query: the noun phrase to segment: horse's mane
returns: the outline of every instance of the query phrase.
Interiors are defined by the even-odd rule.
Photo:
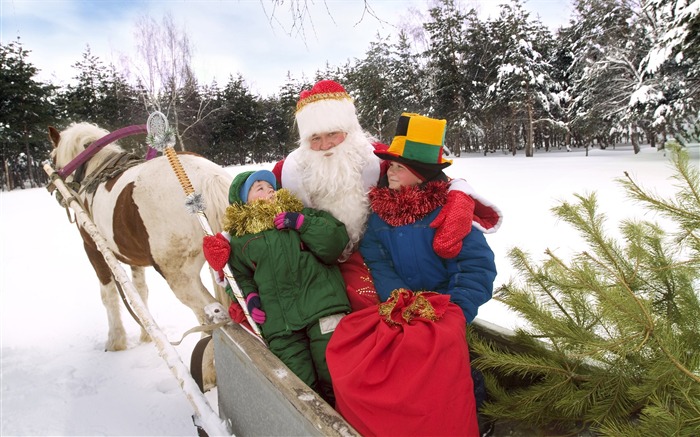
[[[84,122],[79,123],[72,123],[70,126],[60,133],[60,141],[55,151],[55,159],[56,165],[60,168],[66,165],[93,142],[109,134],[108,131],[94,124]],[[106,146],[89,161],[93,165],[98,165],[105,159],[111,155],[111,153],[102,153],[107,151],[116,152],[121,152],[122,150],[117,143],[113,143]]]

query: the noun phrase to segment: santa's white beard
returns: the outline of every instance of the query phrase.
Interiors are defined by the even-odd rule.
[[[376,159],[372,153],[373,147],[363,132],[350,133],[342,143],[328,151],[315,151],[302,147],[299,161],[304,164],[301,170],[303,187],[308,196],[311,207],[329,212],[346,226],[350,241],[341,259],[347,258],[356,247],[361,238],[364,231],[369,213],[369,204],[367,194],[362,178],[362,170],[372,159]]]

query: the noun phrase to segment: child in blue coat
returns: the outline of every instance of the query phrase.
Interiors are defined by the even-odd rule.
[[[380,301],[385,302],[394,290],[431,291],[449,295],[452,302],[461,308],[467,323],[472,323],[480,306],[491,299],[496,272],[494,255],[483,234],[495,232],[500,226],[502,219],[500,210],[475,192],[463,180],[461,190],[469,194],[465,207],[473,218],[471,230],[463,239],[461,249],[455,258],[443,258],[436,253],[432,244],[436,230],[430,223],[440,223],[440,214],[446,202],[450,180],[442,170],[452,164],[442,156],[446,121],[429,118],[417,114],[403,113],[398,121],[396,134],[388,150],[373,152],[390,163],[387,173],[369,193],[370,205],[372,210],[365,233],[360,245],[360,251],[372,275]],[[472,369],[477,409],[484,403],[486,395],[483,377],[477,369]],[[486,432],[490,425],[485,421],[478,426]]]
[[[372,212],[360,248],[361,253],[371,272],[380,301],[386,301],[393,290],[403,288],[414,291],[432,291],[449,295],[451,300],[461,308],[468,323],[474,319],[480,306],[491,298],[496,271],[493,253],[485,239],[479,216],[497,217],[500,225],[500,211],[475,194],[470,197],[474,202],[474,225],[463,241],[462,247],[457,257],[445,259],[435,253],[432,243],[436,230],[429,226],[438,216],[447,199],[449,179],[442,170],[452,163],[442,157],[446,121],[405,113],[399,119],[396,135],[387,151],[374,151],[377,156],[391,162],[387,173],[369,193]]]

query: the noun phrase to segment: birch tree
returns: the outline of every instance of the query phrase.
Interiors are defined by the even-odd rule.
[[[192,56],[193,48],[185,29],[177,26],[171,14],[166,14],[159,23],[151,17],[143,16],[137,22],[135,27],[138,61],[135,67],[143,92],[142,101],[148,112],[158,110],[167,115],[175,129],[177,144],[181,150],[185,150],[183,138],[189,130],[216,111],[211,100],[201,95],[192,65]]]

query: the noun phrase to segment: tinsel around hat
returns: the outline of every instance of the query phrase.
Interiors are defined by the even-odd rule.
[[[300,93],[300,97],[297,103],[296,120],[302,144],[315,134],[340,131],[346,133],[361,130],[353,100],[341,84],[331,80],[322,80],[317,83],[309,90],[305,90]]]

